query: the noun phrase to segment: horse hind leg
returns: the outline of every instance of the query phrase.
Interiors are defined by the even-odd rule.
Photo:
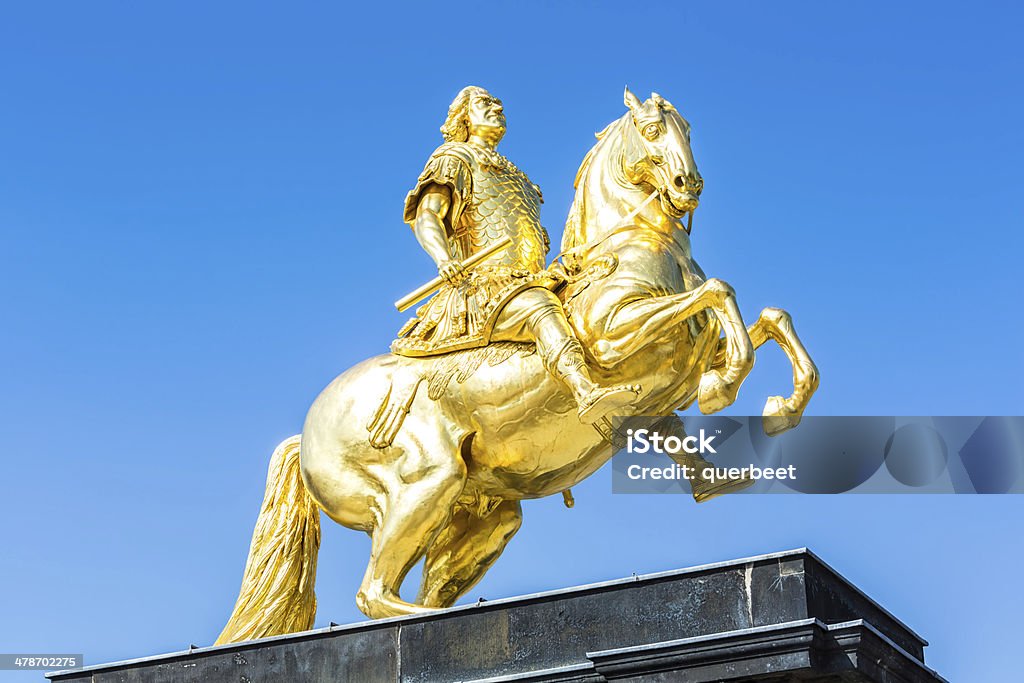
[[[409,418],[394,445],[402,451],[386,477],[379,524],[371,531],[372,543],[371,558],[357,596],[357,606],[370,618],[382,618],[430,611],[430,608],[400,599],[400,588],[406,575],[424,554],[432,539],[447,523],[466,481],[466,466],[461,457],[457,441],[435,426],[415,421]]]
[[[456,600],[477,583],[498,558],[521,525],[522,516],[520,503],[516,501],[503,501],[492,510],[483,512],[460,506],[427,551],[418,602],[431,607],[441,608],[453,606]]]

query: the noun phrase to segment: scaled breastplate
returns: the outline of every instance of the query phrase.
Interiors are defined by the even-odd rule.
[[[534,273],[544,268],[547,249],[546,233],[540,222],[541,197],[539,191],[526,175],[500,154],[467,143],[463,148],[471,151],[472,192],[455,228],[455,237],[463,254],[470,255],[507,235],[513,239],[513,245],[501,259],[492,259],[490,263],[499,263]]]

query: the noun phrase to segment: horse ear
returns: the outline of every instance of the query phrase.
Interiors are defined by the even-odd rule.
[[[636,96],[631,92],[627,86],[624,91],[624,103],[635,116],[637,115],[642,107],[642,104]]]
[[[666,100],[656,92],[651,92],[651,98],[659,108],[669,110],[673,110],[674,108],[672,104]]]

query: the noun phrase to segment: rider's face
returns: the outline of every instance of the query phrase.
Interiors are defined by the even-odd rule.
[[[473,95],[470,100],[468,109],[469,127],[472,134],[480,135],[491,138],[497,141],[505,132],[506,122],[501,101],[487,93],[480,95]]]

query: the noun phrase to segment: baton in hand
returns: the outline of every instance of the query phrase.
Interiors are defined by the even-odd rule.
[[[420,301],[435,293],[445,282],[444,277],[438,276],[418,288],[395,302],[395,306],[399,312],[403,312]],[[467,271],[473,268],[497,253],[502,251],[512,244],[512,239],[507,236],[468,258],[462,262],[463,269]]]

